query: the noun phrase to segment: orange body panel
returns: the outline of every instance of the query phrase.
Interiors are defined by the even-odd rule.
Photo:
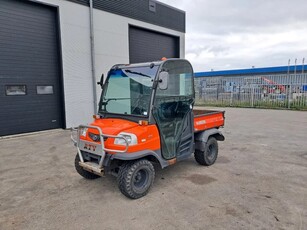
[[[136,135],[138,139],[138,144],[129,146],[128,151],[126,152],[130,153],[145,150],[150,150],[154,151],[160,149],[160,138],[158,130],[156,125],[140,125],[134,122],[129,121],[121,119],[105,118],[107,119],[97,119],[89,125],[101,127],[103,134],[109,135],[117,135],[122,132],[132,133]],[[105,142],[105,148],[109,149],[120,150],[124,150],[126,146],[118,145],[114,145],[115,138],[108,138]],[[87,135],[86,137],[80,136],[80,140],[81,139],[95,143],[89,138],[88,133],[90,132],[98,135],[98,130],[94,129],[88,129]],[[115,152],[108,152],[111,154],[115,154]]]
[[[158,129],[156,125],[141,125],[137,123],[130,121],[122,119],[108,118],[102,119],[97,119],[90,125],[100,127],[103,133],[107,135],[117,135],[122,132],[125,132],[134,134],[137,136],[138,142],[136,145],[132,145],[128,147],[127,154],[131,153],[144,150],[151,150],[153,151],[161,149],[160,137]],[[198,132],[213,128],[218,128],[224,125],[224,112],[212,112],[197,110],[199,111],[194,111],[194,128],[195,132]],[[104,143],[105,148],[115,150],[124,150],[126,146],[118,145],[114,145],[115,138],[107,138]],[[80,139],[95,143],[89,136],[89,132],[96,134],[99,134],[98,130],[94,129],[88,129],[86,137],[80,136]],[[108,152],[111,154],[115,154],[117,152]]]
[[[198,115],[194,117],[194,128],[195,132],[197,132],[213,128],[217,128],[223,126],[224,126],[224,112],[214,112],[210,113],[206,113]]]

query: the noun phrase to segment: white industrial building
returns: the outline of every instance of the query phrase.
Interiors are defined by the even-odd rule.
[[[165,57],[177,57],[184,58],[185,42],[185,12],[156,1],[140,0],[127,1],[123,0],[38,0],[34,1],[26,0],[0,0],[0,136],[21,133],[59,128],[70,128],[90,121],[97,105],[94,94],[99,98],[100,92],[100,87],[93,84],[99,80],[102,73],[106,74],[110,67],[118,63],[129,63],[153,61]]]

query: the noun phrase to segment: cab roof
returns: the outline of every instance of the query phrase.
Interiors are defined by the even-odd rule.
[[[171,60],[184,60],[186,59],[175,58],[171,58],[169,59],[161,60],[149,62],[140,63],[126,64],[117,64],[112,67],[112,69],[120,68],[124,68],[131,67],[131,68],[136,67],[143,67],[153,65],[160,65],[165,62]]]

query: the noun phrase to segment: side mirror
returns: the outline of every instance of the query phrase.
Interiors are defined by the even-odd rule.
[[[160,90],[166,90],[168,87],[169,73],[165,71],[161,71],[163,72],[160,72],[159,77],[158,86]]]
[[[102,89],[103,85],[104,79],[104,74],[102,74],[99,82],[96,83],[101,86]]]

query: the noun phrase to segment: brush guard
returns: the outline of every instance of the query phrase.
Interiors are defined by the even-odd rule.
[[[102,176],[104,175],[103,162],[105,158],[106,154],[106,152],[112,152],[123,153],[127,152],[129,145],[129,144],[126,138],[122,136],[114,135],[109,135],[103,134],[101,128],[96,126],[82,125],[81,125],[77,128],[72,128],[71,131],[71,139],[77,148],[78,155],[80,160],[79,164],[83,169],[93,173],[97,175]],[[81,131],[81,130],[86,128],[89,129],[94,129],[98,130],[100,138],[100,143],[95,143],[80,139]],[[124,140],[126,145],[124,150],[120,150],[110,149],[105,148],[104,143],[104,138],[117,138],[122,139]],[[100,156],[100,159],[98,164],[94,162],[85,162],[81,151],[86,151],[96,155]]]

